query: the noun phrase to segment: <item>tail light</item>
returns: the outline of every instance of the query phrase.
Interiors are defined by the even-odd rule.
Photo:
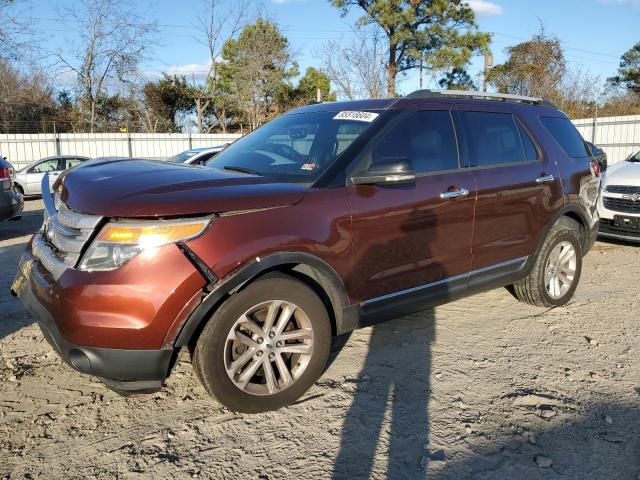
[[[591,160],[591,164],[590,166],[591,172],[594,177],[600,177],[601,173],[601,168],[599,163],[595,160]]]
[[[8,167],[0,167],[0,182],[4,191],[9,190],[11,187],[11,179],[13,176],[13,169]]]

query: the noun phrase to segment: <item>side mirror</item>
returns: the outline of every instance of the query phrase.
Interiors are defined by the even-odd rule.
[[[351,177],[351,182],[356,185],[392,184],[413,183],[416,178],[410,162],[405,159],[389,159],[389,161],[380,162],[373,165],[366,171]]]

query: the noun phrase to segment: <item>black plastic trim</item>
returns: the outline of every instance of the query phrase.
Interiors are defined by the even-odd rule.
[[[218,280],[218,279],[214,272],[205,264],[189,246],[182,242],[177,244],[178,248],[184,253],[187,258],[203,277],[208,283],[210,289]]]
[[[532,264],[532,257],[523,257],[445,279],[368,300],[360,304],[360,318],[357,327],[363,327],[447,303],[454,300],[502,286],[510,285],[524,276]]]

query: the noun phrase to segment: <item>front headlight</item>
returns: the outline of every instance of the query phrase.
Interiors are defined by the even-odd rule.
[[[116,269],[144,251],[164,245],[192,239],[202,234],[211,222],[210,218],[201,218],[177,221],[170,220],[162,221],[114,221],[106,224],[93,241],[84,256],[79,266],[79,270],[92,271],[103,271]]]

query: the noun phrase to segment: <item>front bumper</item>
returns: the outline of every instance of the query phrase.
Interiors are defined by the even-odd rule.
[[[66,363],[80,372],[99,377],[104,383],[113,388],[124,391],[150,391],[159,389],[164,383],[176,354],[174,348],[166,348],[143,350],[90,347],[76,345],[68,341],[62,336],[52,315],[38,299],[34,293],[31,281],[39,281],[37,272],[33,271],[29,274],[25,264],[30,261],[23,258],[12,287],[12,293],[19,297],[24,306],[35,318],[46,340]]]
[[[8,220],[18,215],[22,212],[24,205],[24,201],[22,195],[10,191],[8,192],[0,192],[0,194],[4,197],[0,199],[0,221]]]
[[[632,212],[616,211],[605,207],[604,202],[605,196],[616,199],[622,198],[622,195],[603,192],[600,197],[598,205],[598,210],[600,218],[598,235],[601,237],[633,242],[640,242],[640,215]],[[619,219],[626,219],[626,222]],[[619,217],[617,222],[615,217]]]

